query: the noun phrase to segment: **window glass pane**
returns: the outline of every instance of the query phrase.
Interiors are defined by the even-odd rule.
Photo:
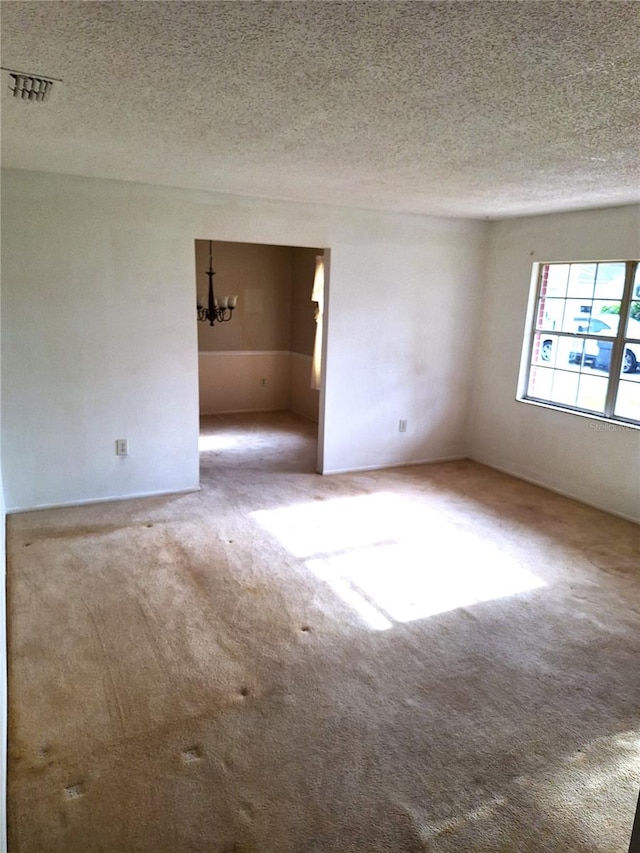
[[[620,300],[623,294],[625,278],[625,263],[599,263],[597,270],[594,298],[598,300]]]
[[[543,267],[541,287],[541,295],[556,297],[564,297],[566,294],[568,277],[570,264],[550,264]]]
[[[584,332],[589,331],[588,326],[592,312],[592,305],[590,300],[567,299],[566,302],[562,330],[568,332],[578,332],[581,325]]]
[[[598,316],[589,317],[587,324],[579,323],[577,331],[582,332],[587,332],[604,336],[614,336],[619,324],[618,315],[602,315]]]
[[[599,334],[614,336],[617,332],[619,324],[619,318],[621,303],[613,301],[594,301],[592,315],[594,319],[591,331],[597,332]],[[598,329],[598,323],[601,325]]]
[[[630,315],[627,323],[626,334],[625,336],[629,338],[634,338],[640,340],[640,319],[637,320],[635,316]],[[633,309],[633,303],[632,304],[632,311]],[[640,303],[637,304],[640,306]]]
[[[556,348],[557,356],[555,366],[563,369],[574,370],[579,370],[583,362],[584,345],[585,343],[584,339],[578,338],[560,338]]]
[[[638,372],[640,369],[640,343],[626,341],[623,352],[622,371],[625,379],[631,380],[640,379]]]
[[[576,404],[579,380],[579,374],[577,374],[561,370],[554,370],[553,383],[551,395],[549,399],[553,402],[562,404],[575,406]]]
[[[609,372],[610,365],[613,348],[613,341],[609,338],[590,338],[585,341],[585,363],[597,370],[602,371]]]
[[[590,410],[596,412],[604,412],[607,390],[608,380],[604,377],[583,373],[580,377],[578,394],[577,399],[577,405],[581,408]]]
[[[582,298],[592,298],[594,294],[594,288],[595,280],[598,264],[571,264],[567,292],[567,297]]]
[[[557,331],[561,329],[565,303],[565,300],[554,298],[540,298],[538,306],[536,329],[546,329],[552,331]]]
[[[619,382],[615,411],[615,415],[640,422],[640,380],[640,375],[631,382],[627,377]]]
[[[555,363],[557,347],[557,337],[544,333],[536,333],[532,353],[532,363],[551,366]]]
[[[528,396],[544,400],[549,400],[551,396],[554,371],[552,369],[537,367],[532,367],[529,376],[529,383],[527,391]]]

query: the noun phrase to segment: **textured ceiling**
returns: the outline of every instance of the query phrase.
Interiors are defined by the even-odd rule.
[[[5,166],[154,183],[265,197],[454,216],[495,217],[627,203],[640,200],[640,2],[318,2],[4,2],[0,5],[3,67],[63,79],[56,96],[48,104],[30,104],[2,96],[2,158]]]

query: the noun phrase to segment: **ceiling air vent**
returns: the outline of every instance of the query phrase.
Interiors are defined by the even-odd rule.
[[[44,102],[48,101],[52,93],[54,83],[59,83],[60,81],[53,78],[48,78],[38,75],[28,74],[7,69],[3,69],[3,77],[7,78],[3,88],[6,93],[8,87],[8,94],[14,98],[30,102]]]

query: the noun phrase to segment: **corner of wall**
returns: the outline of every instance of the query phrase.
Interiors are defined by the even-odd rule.
[[[478,402],[478,392],[475,376],[481,356],[483,339],[483,331],[485,327],[487,309],[486,304],[486,294],[488,286],[489,276],[490,251],[493,223],[483,223],[486,227],[479,248],[479,256],[477,298],[475,315],[476,317],[475,332],[470,362],[469,366],[472,379],[469,385],[466,420],[464,436],[464,456],[470,456],[472,451],[476,409]]]

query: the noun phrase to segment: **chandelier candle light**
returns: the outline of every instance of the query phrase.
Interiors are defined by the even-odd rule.
[[[197,309],[197,316],[199,321],[208,322],[211,327],[216,322],[227,322],[232,318],[233,312],[237,305],[238,296],[227,296],[223,297],[219,300],[215,298],[213,287],[213,277],[215,274],[212,267],[212,241],[209,241],[209,268],[206,274],[209,280],[208,291],[208,302],[207,306],[201,305],[198,296]]]

